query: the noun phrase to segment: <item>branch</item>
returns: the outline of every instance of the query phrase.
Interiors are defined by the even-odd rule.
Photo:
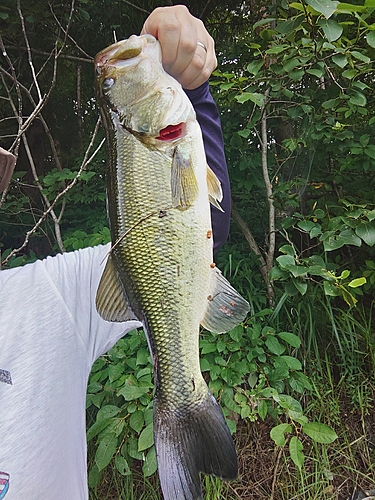
[[[231,213],[234,220],[244,236],[249,245],[250,249],[259,257],[260,265],[260,271],[267,288],[267,296],[270,304],[274,303],[273,302],[274,296],[274,291],[271,283],[269,277],[269,273],[267,269],[267,265],[262,253],[260,250],[258,245],[255,240],[251,231],[248,226],[239,213],[236,207],[232,201]]]
[[[34,81],[38,96],[40,102],[42,99],[42,97],[39,85],[36,77],[35,70],[33,65],[30,47],[26,31],[23,14],[22,13],[20,5],[20,0],[17,0],[17,8],[21,23],[22,31],[24,38],[27,51],[29,65],[30,65],[32,76]]]
[[[269,89],[267,89],[265,93],[265,99],[262,107],[261,130],[261,150],[262,168],[263,178],[265,183],[269,212],[268,221],[269,219],[269,235],[268,250],[266,260],[267,271],[270,272],[273,265],[275,250],[276,237],[275,236],[275,209],[273,199],[273,192],[268,170],[268,147],[267,124],[267,115],[266,111],[269,100]]]
[[[59,54],[59,58],[62,59],[71,60],[79,62],[83,62],[87,63],[92,64],[94,59],[93,57],[89,56],[89,60],[88,58],[79,57],[66,54]],[[39,55],[50,56],[49,52],[39,50],[31,48],[31,53],[37,54]],[[17,52],[22,51],[26,51],[26,49],[22,47],[12,46],[8,45],[4,47],[8,50],[17,50]]]
[[[28,231],[25,236],[25,239],[21,246],[16,249],[13,249],[7,257],[2,263],[4,266],[9,260],[9,259],[24,249],[28,243],[30,236],[36,232],[46,218],[52,211],[57,203],[78,181],[82,173],[95,157],[101,148],[105,141],[105,139],[102,140],[99,145],[95,150],[89,158],[90,150],[92,149],[99,127],[100,123],[100,119],[98,119],[90,142],[86,150],[84,158],[75,178],[57,195],[55,199],[48,208],[42,215],[31,230]]]

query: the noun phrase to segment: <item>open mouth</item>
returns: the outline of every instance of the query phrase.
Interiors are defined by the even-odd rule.
[[[159,136],[155,138],[163,141],[171,141],[180,138],[184,136],[186,132],[186,124],[184,123],[180,123],[176,125],[170,125],[166,127],[159,132]]]

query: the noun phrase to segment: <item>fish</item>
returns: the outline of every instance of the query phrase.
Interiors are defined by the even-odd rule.
[[[221,409],[208,387],[200,371],[199,348],[200,325],[216,334],[228,331],[245,319],[250,305],[229,283],[213,262],[213,239],[209,204],[219,207],[222,196],[220,181],[207,165],[201,131],[192,105],[178,82],[162,68],[160,43],[151,35],[133,35],[100,51],[94,60],[96,97],[107,139],[107,202],[112,244],[97,292],[96,307],[101,317],[108,321],[120,322],[135,319],[142,322],[154,366],[154,440],[161,488],[165,500],[202,500],[200,473],[211,474],[228,480],[237,478],[238,466],[235,446]]]

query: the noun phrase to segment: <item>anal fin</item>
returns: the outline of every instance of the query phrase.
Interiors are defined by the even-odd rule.
[[[127,298],[123,290],[115,269],[111,255],[109,255],[103,274],[100,281],[96,297],[96,307],[99,314],[104,320],[114,322],[122,322],[132,320],[138,320],[131,308]]]

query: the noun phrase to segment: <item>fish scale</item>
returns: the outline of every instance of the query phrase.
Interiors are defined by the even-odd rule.
[[[208,279],[210,259],[210,244],[205,236],[210,226],[209,217],[205,222],[191,224],[191,215],[175,208],[167,210],[165,216],[159,217],[159,211],[172,206],[171,181],[171,168],[172,158],[166,155],[156,163],[145,146],[121,128],[117,133],[118,156],[127,169],[119,169],[114,165],[116,172],[110,172],[115,184],[112,189],[116,191],[121,184],[124,194],[115,213],[122,214],[111,227],[113,232],[112,236],[115,241],[129,230],[127,235],[113,252],[114,258],[127,268],[128,281],[126,287],[131,286],[135,298],[147,320],[157,360],[158,384],[162,395],[167,393],[172,381],[180,380],[180,400],[184,401],[192,395],[192,377],[199,379],[200,375],[197,343],[198,335],[191,335],[192,328],[191,319],[195,314],[195,329],[199,330],[199,325],[204,309],[195,305],[203,303],[208,294]],[[187,249],[195,247],[199,236],[203,244],[198,265],[185,254]],[[182,353],[190,353],[185,366],[181,366]],[[174,305],[177,298],[180,305],[179,311]],[[199,288],[200,281],[206,285]],[[189,335],[184,335],[187,328]],[[161,156],[156,152],[154,156]],[[145,158],[145,149],[148,154]]]
[[[98,289],[96,303],[99,314],[107,321],[125,321],[135,318],[142,322],[154,365],[155,392],[154,397],[154,437],[160,482],[165,500],[201,500],[202,496],[199,473],[203,472],[232,480],[237,474],[237,459],[234,444],[220,407],[210,392],[200,371],[199,354],[199,336],[200,324],[209,330],[220,333],[235,327],[246,315],[250,306],[231,286],[213,264],[213,245],[209,201],[219,208],[222,195],[220,184],[213,172],[207,167],[201,133],[193,108],[178,82],[164,72],[162,67],[160,45],[149,34],[119,42],[100,52],[95,58],[97,98],[107,136],[108,165],[107,180],[107,194],[112,246]]]

